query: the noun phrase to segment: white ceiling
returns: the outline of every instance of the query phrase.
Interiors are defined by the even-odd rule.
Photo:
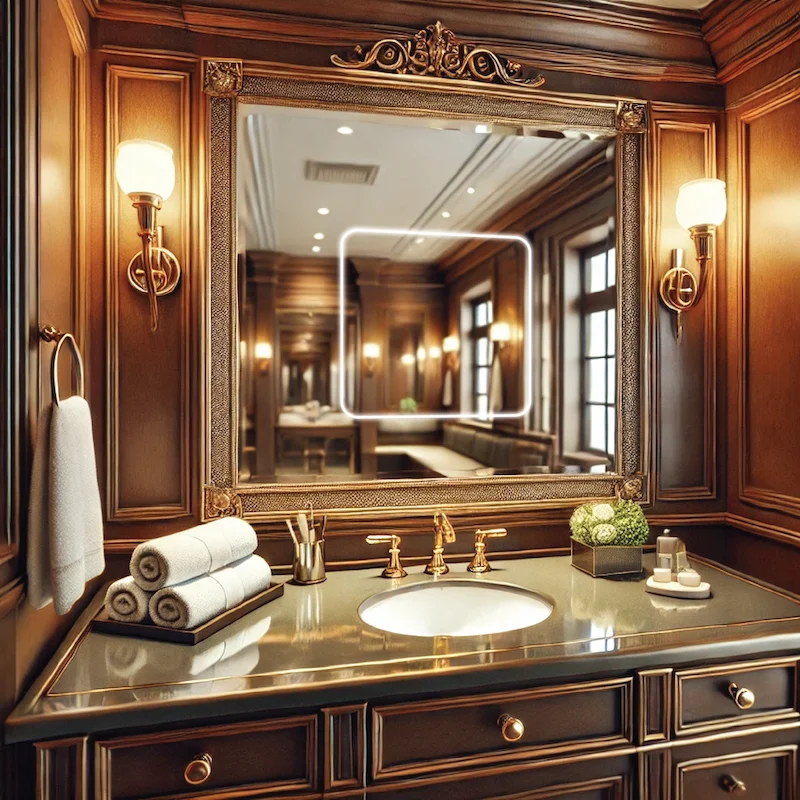
[[[241,104],[239,143],[239,249],[260,249],[310,257],[314,245],[320,246],[319,257],[337,256],[339,235],[354,226],[420,230],[478,231],[504,207],[547,183],[593,152],[604,147],[606,143],[585,138],[548,138],[532,135],[509,135],[503,132],[475,133],[475,124],[440,120]],[[452,240],[430,237],[418,244],[415,236],[358,236],[348,240],[347,253],[410,262],[432,262],[452,245]],[[305,177],[306,160],[379,166],[373,185],[358,185],[309,181]],[[345,124],[353,129],[353,135],[339,135],[336,129]],[[316,212],[321,206],[331,210],[325,217]],[[318,232],[325,234],[322,241],[312,238]]]

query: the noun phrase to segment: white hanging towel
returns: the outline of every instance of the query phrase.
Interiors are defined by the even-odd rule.
[[[442,400],[442,406],[449,409],[453,404],[453,377],[452,370],[448,368],[444,377]]]
[[[86,583],[104,571],[102,507],[97,479],[90,408],[82,397],[73,396],[45,408],[41,414],[33,465],[30,498],[27,565],[29,602],[38,610],[53,601],[56,614],[65,615],[84,592]]]
[[[499,353],[495,353],[492,364],[490,379],[489,404],[489,409],[490,413],[502,412],[503,408],[503,393],[502,370],[501,361]]]

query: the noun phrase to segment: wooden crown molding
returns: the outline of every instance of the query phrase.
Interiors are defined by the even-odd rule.
[[[717,66],[717,78],[726,83],[800,39],[800,14],[796,0],[714,0],[704,11],[703,34]]]
[[[574,0],[565,3],[554,0],[490,0],[465,0],[457,6],[466,13],[457,33],[465,42],[480,42],[481,49],[502,53],[505,59],[536,64],[538,68],[630,80],[715,83],[714,66],[701,32],[701,16],[696,12],[661,9],[605,0]],[[414,37],[422,12],[428,20],[453,18],[453,6],[446,0],[431,3],[423,0],[405,0],[399,6],[344,2],[321,17],[318,5],[311,0],[261,0],[256,4],[239,0],[201,5],[178,0],[150,3],[143,0],[85,0],[92,16],[104,20],[175,27],[202,34],[314,45],[338,52],[350,45],[386,38],[402,40]],[[580,45],[572,46],[574,26],[581,25],[582,37]],[[652,55],[673,52],[671,57]]]

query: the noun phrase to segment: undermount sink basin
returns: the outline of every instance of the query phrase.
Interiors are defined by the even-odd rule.
[[[465,579],[446,579],[402,587],[377,594],[363,602],[359,608],[359,615],[365,623],[387,632],[423,637],[442,636],[476,636],[506,632],[530,627],[547,619],[553,611],[553,604],[543,597],[520,587]]]

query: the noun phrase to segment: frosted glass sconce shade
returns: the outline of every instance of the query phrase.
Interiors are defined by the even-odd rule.
[[[376,359],[380,357],[380,345],[376,343],[366,342],[363,346],[363,354],[364,358],[369,359]]]
[[[727,208],[725,184],[722,180],[705,178],[687,182],[680,187],[676,204],[676,214],[679,224],[687,230],[702,226],[720,226],[725,219]]]
[[[255,358],[259,360],[270,360],[273,354],[272,347],[269,342],[258,342],[255,347]]]
[[[510,324],[503,322],[494,322],[490,328],[490,340],[497,343],[505,343],[510,341],[511,337],[511,333]]]
[[[171,197],[175,184],[175,170],[172,148],[160,143],[144,140],[126,140],[117,145],[115,167],[117,180],[123,192],[128,195],[149,194],[159,196],[163,201]]]
[[[445,353],[451,353],[458,352],[460,348],[460,344],[459,337],[454,335],[445,337],[443,341],[443,346],[442,348]]]

